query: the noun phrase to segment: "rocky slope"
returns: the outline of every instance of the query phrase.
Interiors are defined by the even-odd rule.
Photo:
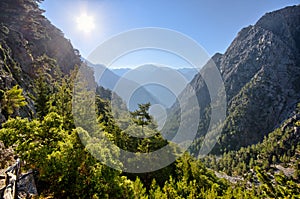
[[[263,137],[281,124],[284,120],[288,118],[292,111],[300,100],[300,5],[285,8],[274,12],[265,14],[256,24],[242,29],[224,54],[216,54],[212,58],[219,69],[224,82],[227,96],[227,115],[221,137],[213,151],[218,154],[228,150],[240,149],[240,147],[250,145],[262,141]],[[191,150],[195,153],[199,150],[201,135],[205,134],[209,120],[210,106],[210,101],[207,89],[202,77],[199,75],[192,80],[191,85],[196,90],[201,112],[200,114],[202,119],[198,133],[199,138],[195,143]],[[176,111],[176,105],[172,112]]]
[[[24,116],[29,116],[35,113],[32,101],[29,96],[33,94],[33,82],[38,76],[39,72],[46,73],[53,77],[56,72],[61,71],[61,75],[69,73],[75,66],[81,64],[79,53],[77,50],[74,50],[70,42],[66,39],[61,31],[54,26],[42,15],[43,11],[38,7],[39,0],[2,0],[0,3],[0,90],[6,90],[11,88],[15,85],[19,85],[23,90],[29,105],[21,109],[17,114]],[[6,120],[0,112],[0,123]]]
[[[296,6],[283,9],[275,12],[269,13],[264,16],[254,25],[242,30],[222,57],[218,65],[224,79],[228,101],[228,115],[225,126],[224,132],[223,143],[230,143],[238,147],[244,146],[258,142],[269,132],[279,125],[282,121],[286,119],[294,108],[296,104],[300,99],[300,64],[299,56],[300,48],[299,44],[300,32],[300,6]]]

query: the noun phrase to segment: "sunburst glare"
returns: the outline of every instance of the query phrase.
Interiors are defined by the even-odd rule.
[[[89,15],[85,13],[83,13],[76,18],[77,28],[81,31],[85,32],[86,33],[90,33],[94,28],[95,30],[95,26],[94,17]]]

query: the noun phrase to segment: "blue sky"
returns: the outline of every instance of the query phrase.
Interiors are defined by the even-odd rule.
[[[71,40],[74,47],[80,50],[82,56],[86,57],[100,44],[113,36],[122,32],[137,28],[150,27],[157,27],[170,29],[184,34],[191,38],[200,44],[207,52],[211,56],[217,52],[224,53],[226,49],[240,30],[245,27],[255,23],[264,13],[276,10],[291,5],[299,4],[300,0],[228,0],[224,1],[220,0],[167,0],[88,0],[45,0],[40,7],[46,11],[44,15],[56,26],[63,31],[66,37]],[[147,51],[138,53],[138,57],[144,57],[144,60],[134,61],[130,61],[130,57],[126,59],[122,59],[115,65],[121,65],[128,67],[132,64],[140,64],[140,62],[161,62],[165,55],[170,62],[162,63],[163,64],[173,64],[184,65],[185,63],[165,53],[159,56],[155,53]],[[75,19],[83,13],[85,13],[94,18],[95,27],[89,34],[78,29]],[[154,57],[158,57],[156,61]]]

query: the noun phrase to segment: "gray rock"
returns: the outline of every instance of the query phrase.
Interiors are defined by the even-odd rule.
[[[227,116],[220,140],[213,152],[217,153],[221,153],[227,150],[235,150],[241,147],[257,143],[263,139],[265,135],[272,131],[288,118],[294,109],[297,102],[300,102],[300,5],[282,9],[265,15],[254,25],[242,29],[223,55],[217,54],[212,58],[219,69],[224,81],[227,97],[227,106],[228,104]],[[192,87],[196,89],[200,103],[204,110],[210,107],[210,102],[205,83],[199,74],[191,82]],[[206,116],[206,112],[201,112],[202,123],[208,123],[210,118]],[[198,136],[200,136],[208,130],[205,125],[199,128]]]

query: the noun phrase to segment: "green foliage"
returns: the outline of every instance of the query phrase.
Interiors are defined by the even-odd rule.
[[[24,96],[22,94],[23,90],[17,85],[15,86],[9,90],[5,91],[6,92],[2,91],[0,93],[1,106],[0,109],[3,115],[7,118],[11,115],[21,107],[25,106],[27,103]]]
[[[78,95],[75,100],[86,105],[72,112],[73,89],[75,73],[65,77],[52,86],[46,85],[42,79],[37,79],[36,86],[36,99],[35,104],[38,110],[38,118],[33,120],[17,118],[11,119],[4,123],[0,132],[0,140],[8,147],[12,147],[17,154],[26,162],[25,168],[33,168],[39,170],[38,187],[43,194],[51,193],[57,198],[194,198],[271,198],[298,197],[300,190],[298,181],[299,163],[295,164],[295,174],[291,177],[287,177],[281,174],[271,174],[272,164],[284,162],[288,165],[295,155],[300,146],[294,146],[298,140],[294,138],[293,130],[297,125],[297,121],[290,122],[284,130],[278,129],[272,133],[260,144],[241,149],[236,152],[229,152],[224,154],[223,158],[217,160],[216,156],[208,156],[205,160],[206,165],[216,170],[223,170],[229,174],[242,176],[246,179],[235,184],[231,184],[225,180],[217,177],[212,170],[208,169],[198,160],[194,159],[191,155],[185,154],[170,165],[157,171],[139,174],[122,173],[103,164],[97,160],[103,160],[120,168],[124,166],[116,160],[124,156],[117,146],[125,150],[140,153],[149,153],[157,150],[169,144],[161,135],[148,112],[150,105],[141,105],[139,110],[133,112],[134,121],[129,116],[123,121],[125,129],[120,129],[112,116],[109,98],[103,99],[97,93],[95,101],[88,96],[92,96],[92,91],[84,89],[91,83],[87,81],[78,82],[76,91]],[[82,127],[74,128],[73,113],[78,113],[85,123]],[[159,159],[165,159],[170,157],[158,156],[148,161],[150,167],[155,165]],[[90,107],[94,108],[97,115],[95,121],[90,120]],[[175,156],[180,149],[171,145],[168,153]],[[125,162],[133,164],[140,159],[126,158]],[[133,135],[141,136],[146,135],[151,135],[145,138],[137,138]],[[6,92],[2,91],[2,101],[6,96]],[[255,166],[259,166],[255,170],[251,171]],[[140,128],[136,124],[142,126],[142,132]],[[110,142],[115,143],[112,147]]]
[[[299,152],[296,147],[299,146],[299,138],[296,133],[297,121],[291,118],[284,122],[281,127],[276,129],[267,136],[265,138],[261,143],[243,148],[237,151],[232,151],[225,153],[221,159],[217,162],[212,163],[213,157],[215,156],[210,156],[206,157],[205,162],[207,166],[217,168],[225,172],[230,175],[240,175],[243,173],[248,172],[256,166],[259,166],[263,168],[268,170],[272,168],[276,164],[282,164],[286,166],[292,161],[297,158]],[[300,113],[296,111],[296,115]]]
[[[157,185],[155,179],[152,183],[149,192],[150,198],[215,198],[219,197],[223,195],[228,186],[225,181],[217,178],[212,171],[207,170],[201,162],[194,160],[189,154],[185,154],[177,160],[176,165],[176,173],[170,176],[168,181],[161,187]]]
[[[8,120],[0,131],[0,138],[6,146],[13,147],[14,151],[26,162],[26,168],[33,168],[39,170],[38,187],[43,194],[50,193],[57,198],[168,198],[271,198],[298,197],[299,189],[297,172],[291,179],[281,174],[270,174],[256,167],[255,174],[248,171],[258,165],[265,168],[271,168],[271,164],[281,161],[289,162],[299,147],[292,147],[292,143],[286,142],[294,137],[291,130],[296,125],[296,121],[286,128],[284,133],[279,129],[271,134],[260,145],[243,148],[239,151],[226,153],[222,159],[218,160],[213,156],[207,157],[205,161],[206,165],[217,170],[219,169],[235,175],[241,175],[250,174],[244,178],[253,183],[250,190],[247,181],[242,181],[237,184],[231,184],[225,180],[217,177],[212,170],[206,168],[200,161],[195,159],[190,154],[185,154],[172,164],[157,171],[139,174],[122,173],[99,162],[100,159],[122,168],[121,163],[115,160],[122,158],[122,153],[117,146],[125,150],[140,153],[149,153],[157,150],[169,144],[156,129],[151,117],[148,112],[150,105],[141,106],[133,115],[135,120],[126,119],[126,129],[121,130],[112,116],[109,99],[102,99],[97,93],[94,103],[90,97],[91,91],[83,89],[90,83],[82,81],[77,85],[77,100],[87,104],[77,112],[84,120],[86,126],[75,128],[72,109],[73,89],[73,73],[55,84],[53,87],[49,87],[38,79],[36,89],[36,108],[40,111],[37,119],[32,120],[17,118]],[[96,110],[96,122],[91,120],[89,111],[91,106]],[[178,154],[179,148],[170,146],[169,154],[174,155]],[[154,166],[159,159],[168,157],[157,157],[149,161],[149,167]],[[291,150],[278,157],[278,153],[285,148]],[[137,135],[142,136],[147,134],[152,136],[145,138],[137,138],[130,135]],[[140,160],[127,158],[128,163],[133,163]],[[256,178],[261,183],[257,185],[254,184]],[[142,133],[139,127],[135,124],[142,125]],[[109,142],[114,143],[113,148]],[[4,97],[7,92],[2,92]],[[49,91],[50,96],[46,96]],[[40,108],[44,105],[44,109]]]
[[[74,127],[74,123],[72,113],[72,92],[73,86],[68,77],[66,77],[61,80],[61,82],[56,84],[55,87],[56,92],[53,93],[49,98],[48,102],[46,102],[47,106],[49,106],[49,111],[54,112],[62,116],[63,120],[64,128],[68,129],[72,129]]]
[[[92,134],[86,129],[79,127],[75,128],[73,123],[71,103],[73,94],[70,75],[54,86],[50,98],[41,97],[40,105],[46,103],[44,115],[40,114],[38,119],[29,120],[20,118],[10,119],[5,123],[0,131],[0,139],[6,146],[10,146],[26,163],[26,168],[33,168],[39,170],[38,187],[43,194],[52,193],[55,198],[167,198],[270,198],[299,197],[300,188],[298,182],[298,172],[292,177],[287,177],[281,174],[270,174],[256,166],[255,175],[249,170],[257,165],[265,169],[281,160],[288,162],[300,147],[294,147],[287,141],[293,139],[292,129],[296,125],[296,121],[283,132],[279,129],[275,131],[259,145],[243,148],[239,151],[226,153],[222,159],[218,160],[213,156],[206,157],[205,164],[217,170],[221,169],[236,175],[243,175],[247,181],[242,181],[237,184],[231,184],[225,180],[217,177],[212,170],[208,169],[198,160],[186,153],[174,163],[160,170],[148,173],[136,174],[122,173],[103,164],[97,160],[101,159],[114,165],[122,164],[116,160],[123,155],[116,145],[125,150],[141,153],[148,153],[161,148],[169,144],[156,129],[151,120],[147,120],[147,126],[145,122],[142,134],[153,135],[146,138],[135,138],[131,136],[140,133],[140,129],[128,118],[125,130],[121,130],[112,116],[109,101],[101,98],[97,94],[94,106],[97,116],[92,128],[97,130]],[[81,82],[79,96],[78,100],[83,100],[83,96],[90,95],[89,91],[84,91],[85,82]],[[89,116],[88,109],[81,109],[80,115],[84,118]],[[175,155],[180,150],[175,147],[170,147],[170,154]],[[279,151],[290,148],[290,152],[286,152],[284,156],[277,156]],[[147,160],[154,165],[157,160],[169,157],[156,157],[157,159]],[[128,158],[126,161],[133,163],[140,160]],[[144,116],[149,113],[147,107],[142,112]],[[38,88],[43,91],[45,84],[36,88],[38,93]],[[299,163],[296,163],[295,170],[299,171]],[[84,103],[92,103],[91,99],[87,99]],[[109,142],[113,142],[116,146],[111,147]],[[261,183],[255,185],[256,179]],[[45,94],[40,92],[41,96]],[[264,159],[269,161],[260,161]]]
[[[134,194],[134,198],[137,199],[148,199],[146,192],[146,190],[141,182],[139,178],[138,177],[132,185],[133,190]]]
[[[36,120],[30,121],[27,119],[15,118],[17,119],[10,119],[3,126],[4,128],[0,130],[0,138],[6,146],[12,146],[17,153],[25,160],[28,168],[33,168],[39,170],[39,184],[43,185],[40,189],[52,192],[59,197],[69,197],[76,198],[80,197],[91,198],[94,194],[101,198],[106,198],[109,196],[103,193],[109,193],[113,195],[121,193],[121,187],[114,185],[116,180],[122,181],[118,176],[119,172],[97,162],[97,160],[89,154],[81,143],[78,134],[79,129],[75,129],[70,132],[63,129],[63,118],[56,113],[50,112],[42,121]]]
[[[299,198],[300,196],[300,186],[292,180],[282,174],[277,174],[273,177],[269,174],[268,174],[263,171],[258,167],[257,166],[255,170],[256,170],[258,178],[261,184],[260,185],[258,190],[260,193],[262,197],[271,198]],[[274,179],[275,182],[272,182],[271,178],[275,178]]]
[[[271,133],[260,143],[235,151],[226,152],[217,162],[214,155],[207,156],[204,160],[205,163],[208,167],[223,171],[229,175],[237,176],[240,178],[239,187],[235,186],[239,192],[227,190],[226,196],[228,194],[240,198],[298,198],[300,185],[298,176],[299,172],[299,164],[297,160],[299,156],[300,152],[299,136],[297,136],[297,120],[295,120],[296,116],[293,116],[282,124],[282,126]],[[294,170],[291,176],[278,171],[278,166],[289,167],[288,169],[292,169],[292,165]],[[250,187],[249,183],[252,183],[251,187],[253,193],[246,190]],[[300,114],[300,109],[296,108],[295,115]],[[240,192],[244,192],[245,194],[240,195]]]
[[[151,105],[150,103],[145,103],[147,104],[138,104],[139,108],[138,110],[129,113],[132,115],[134,123],[138,125],[142,126],[142,128],[146,125],[148,125],[153,120],[148,111]]]
[[[36,79],[35,84],[35,89],[34,87],[35,93],[34,101],[35,103],[36,113],[37,117],[41,119],[48,114],[49,106],[48,102],[50,98],[52,91],[50,84],[45,81],[46,80],[45,76],[41,75]]]
[[[35,75],[37,76],[34,82],[34,95],[33,99],[35,103],[36,113],[37,117],[41,119],[48,113],[51,105],[50,99],[52,98],[52,100],[57,100],[52,95],[54,94],[54,90],[58,90],[62,87],[64,86],[64,80],[67,78],[63,78],[63,80],[61,80],[62,74],[60,69],[57,65],[56,60],[52,59],[45,54],[41,56],[40,56],[35,59],[34,65]]]

